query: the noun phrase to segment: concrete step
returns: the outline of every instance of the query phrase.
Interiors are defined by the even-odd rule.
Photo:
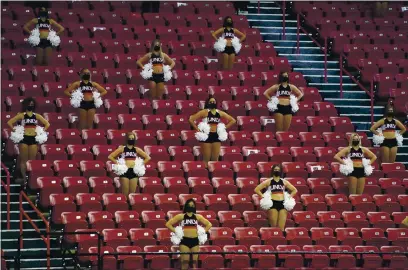
[[[275,18],[269,19],[269,18],[265,20],[256,20],[257,15],[252,16],[253,19],[248,19],[250,26],[254,28],[265,27],[283,27],[283,20],[281,19],[273,19]],[[286,26],[284,27],[296,27],[297,29],[297,21],[295,20],[289,20],[287,16],[285,22]]]
[[[326,79],[324,75],[322,74],[317,75],[313,75],[303,74],[305,79],[310,83],[325,83]],[[340,79],[340,77],[341,76],[328,74],[327,77],[327,82],[330,83],[339,83]],[[343,77],[343,84],[349,84],[354,82],[349,78],[347,77],[348,78]]]
[[[303,74],[304,76],[309,75],[322,76],[325,70],[324,68],[295,68],[293,69],[295,72],[299,72]],[[339,72],[339,70],[334,68],[332,69],[327,69],[327,74],[330,75],[334,75],[338,76]]]
[[[24,243],[24,248],[30,249],[33,248],[46,248],[46,245],[42,238],[30,238],[24,237],[23,241]],[[14,239],[1,239],[1,243],[2,249],[6,250],[9,249],[17,249],[18,247],[18,242]],[[50,237],[51,242],[51,246],[55,246],[56,247],[57,242],[56,238]]]
[[[299,46],[299,54],[307,54],[322,53],[322,50],[318,47],[308,46],[308,44],[304,44],[301,46]],[[294,44],[294,46],[291,46],[289,43],[288,45],[290,46],[274,46],[275,50],[280,52],[282,54],[297,54],[297,44]]]
[[[300,57],[296,58],[292,57],[293,58],[288,58],[289,63],[295,68],[325,68],[325,62],[321,60],[311,60],[301,59]],[[330,69],[334,69],[338,68],[338,61],[327,61],[327,68]]]
[[[337,106],[339,105],[343,105],[345,106],[349,105],[358,106],[360,105],[365,106],[369,106],[370,104],[370,99],[363,99],[345,98],[325,98],[325,101],[331,102]]]
[[[278,14],[282,15],[282,9],[278,7],[262,6],[260,6],[259,9],[259,14]],[[258,14],[258,6],[248,6],[248,15],[257,14]]]
[[[343,90],[343,98],[346,99],[365,99],[368,97],[365,91],[357,90]],[[340,98],[341,93],[340,90],[323,90],[319,89],[319,91],[324,98]]]
[[[270,40],[283,39],[283,35],[282,31],[279,33],[275,33],[261,32],[261,36],[262,35],[264,40]],[[286,32],[285,35],[285,40],[289,40],[293,42],[296,42],[297,40],[297,36],[296,32],[294,33]],[[303,34],[305,33],[300,33],[299,38],[301,40],[310,40],[308,36],[309,35]]]
[[[21,211],[10,211],[10,219],[13,220],[19,220],[20,212]],[[28,210],[24,211],[27,213],[30,218],[35,218],[37,217],[37,213],[33,210],[32,211]],[[7,211],[1,211],[1,218],[2,220],[6,220],[7,218]]]
[[[20,234],[20,230],[18,229],[13,229],[7,230],[5,229],[1,231],[1,238],[4,239],[14,239],[14,240],[18,239],[18,238]],[[28,229],[24,229],[24,236],[28,238],[34,238],[38,237],[38,233],[32,228]],[[40,231],[40,232],[44,233],[46,231],[45,228],[41,228]]]
[[[45,226],[44,222],[40,219],[34,219],[32,220],[34,223],[39,228],[45,228]],[[18,229],[19,227],[19,220],[11,220],[10,223],[11,229]],[[23,228],[26,229],[32,229],[32,225],[26,220],[23,220]],[[1,222],[2,230],[6,228],[7,220],[1,220]]]
[[[371,116],[371,106],[353,105],[338,105],[336,107],[340,114],[366,114]],[[383,107],[378,106],[374,106],[374,114],[376,114],[381,115],[383,111]]]

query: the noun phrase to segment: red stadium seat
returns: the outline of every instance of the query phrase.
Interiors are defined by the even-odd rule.
[[[248,255],[246,254],[238,254],[236,253],[243,252],[247,252],[248,250],[246,246],[242,245],[226,245],[222,248],[224,252],[235,252],[235,254],[226,254],[225,257],[227,266],[228,266],[233,269],[242,269],[250,266],[250,259]]]
[[[344,227],[344,223],[341,219],[341,214],[340,216],[339,212],[333,211],[319,211],[318,213],[317,211],[317,216],[320,223],[323,227],[326,227],[330,228],[335,229],[339,227]]]
[[[369,227],[369,224],[364,213],[359,211],[355,211],[349,212],[344,211],[342,214],[343,218],[344,221],[348,228],[349,227],[353,227],[358,229],[365,228]]]
[[[314,213],[309,211],[294,211],[293,214],[293,218],[295,222],[295,224],[299,227],[304,227],[308,229],[312,228],[313,227],[318,227],[318,222]]]
[[[77,194],[82,193],[88,193],[89,191],[89,187],[88,187],[86,178],[82,177],[64,177],[62,183],[67,193],[71,194],[73,196],[77,196]]]
[[[115,214],[115,218],[118,228],[123,229],[127,231],[131,229],[132,228],[140,228],[141,224],[139,218],[139,213],[136,211],[116,211]]]
[[[393,212],[397,212],[401,209],[400,205],[397,201],[395,197],[391,195],[385,195],[377,194],[373,196],[373,199],[376,205],[379,209],[381,211],[386,212],[390,214]]]
[[[343,246],[347,245],[353,247],[364,244],[363,243],[363,241],[360,237],[358,233],[358,230],[355,228],[349,227],[351,228],[336,228],[335,230],[338,242],[339,240]]]

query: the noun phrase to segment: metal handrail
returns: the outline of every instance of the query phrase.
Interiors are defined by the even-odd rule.
[[[34,230],[40,235],[41,239],[45,242],[47,249],[47,269],[50,269],[50,238],[49,234],[50,230],[50,225],[48,221],[46,220],[44,216],[31,201],[28,196],[23,192],[25,191],[21,191],[19,197],[20,222],[20,231],[21,239],[19,247],[21,250],[23,247],[23,217],[25,217],[29,223],[33,226]],[[39,229],[28,215],[23,208],[23,199],[25,199],[45,224],[46,226],[46,233],[45,237],[44,237]]]
[[[1,180],[1,184],[4,188],[6,190],[7,204],[7,230],[10,230],[10,206],[10,197],[11,193],[10,182],[10,174],[8,169],[1,161],[1,166],[5,172],[6,173],[6,177],[7,179],[5,184],[3,180]]]

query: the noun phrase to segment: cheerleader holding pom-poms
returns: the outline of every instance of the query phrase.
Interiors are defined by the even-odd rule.
[[[85,68],[80,71],[81,80],[70,84],[68,88],[63,92],[70,97],[70,102],[73,107],[79,109],[79,129],[92,129],[93,127],[94,116],[96,112],[96,108],[102,107],[103,102],[101,97],[107,94],[107,90],[97,83],[92,81],[91,80],[91,70]]]
[[[19,150],[20,154],[19,157],[21,174],[23,179],[25,179],[26,173],[26,162],[29,160],[35,160],[38,150],[37,144],[42,144],[46,142],[48,138],[48,134],[46,131],[51,124],[39,114],[35,113],[36,107],[36,101],[31,97],[26,97],[22,103],[22,111],[8,121],[7,124],[12,130],[10,138],[14,143],[19,144]],[[13,125],[18,122],[22,124],[14,126]],[[39,122],[43,125],[43,127],[39,126]]]
[[[150,157],[141,149],[135,146],[136,138],[135,134],[133,132],[129,132],[126,136],[126,140],[125,145],[120,147],[109,155],[108,159],[114,163],[112,167],[113,172],[119,176],[120,178],[122,193],[127,196],[131,193],[135,193],[137,189],[138,182],[138,178],[144,175],[146,170],[145,165],[150,161]]]
[[[233,27],[233,21],[231,17],[227,16],[224,20],[223,27],[213,32],[212,35],[216,41],[214,44],[214,49],[218,52],[223,53],[223,70],[232,70],[235,59],[236,54],[238,54],[242,46],[242,42],[246,39],[246,35]],[[240,36],[239,39],[236,35]],[[222,35],[219,37],[220,33]]]
[[[349,147],[345,147],[334,156],[334,159],[340,163],[340,172],[346,176],[348,176],[349,182],[349,194],[362,194],[364,190],[365,182],[365,177],[371,175],[373,171],[373,167],[371,165],[378,158],[370,150],[366,148],[361,146],[361,137],[357,134],[353,134],[350,139]]]
[[[405,134],[406,128],[399,120],[394,117],[394,107],[390,104],[386,106],[384,118],[381,119],[375,123],[370,129],[373,134],[373,141],[375,145],[381,145],[381,163],[395,163],[398,147],[403,145],[403,139],[402,134]]]
[[[303,94],[295,85],[289,84],[289,76],[288,72],[281,72],[279,76],[279,82],[266,90],[264,93],[264,95],[268,100],[267,106],[270,111],[274,112],[274,116],[276,125],[276,131],[288,131],[290,127],[293,114],[299,110],[298,101],[302,99]]]
[[[282,169],[280,165],[273,165],[272,170],[272,177],[264,181],[255,188],[254,192],[262,198],[260,202],[260,207],[264,210],[268,210],[268,219],[271,227],[279,227],[283,232],[285,228],[286,219],[287,215],[287,211],[292,211],[296,203],[293,197],[297,194],[297,189],[289,182],[281,178],[282,173]],[[265,193],[261,192],[266,189]],[[286,192],[287,189],[290,193]]]
[[[207,166],[208,161],[218,161],[219,156],[220,152],[221,142],[226,141],[228,137],[227,129],[234,125],[236,121],[233,117],[226,113],[222,111],[217,109],[217,104],[216,99],[212,97],[206,101],[205,109],[200,111],[194,115],[190,116],[189,121],[190,125],[197,131],[195,135],[196,139],[202,143],[201,147],[203,154],[203,160]],[[227,126],[220,120],[224,119],[228,121]],[[196,125],[195,121],[201,118],[201,122],[197,125]]]
[[[43,65],[47,66],[49,62],[52,52],[52,47],[58,47],[60,43],[60,34],[64,31],[64,27],[59,24],[54,20],[48,17],[48,11],[46,8],[42,7],[39,12],[39,17],[31,20],[25,24],[23,28],[25,32],[31,34],[27,40],[31,46],[36,47],[36,65]],[[52,25],[59,29],[57,32],[51,29]],[[29,29],[35,24],[35,28],[31,30]]]
[[[171,70],[175,67],[175,63],[167,54],[162,51],[162,45],[160,40],[154,40],[151,45],[150,52],[145,55],[137,61],[137,65],[142,68],[141,75],[144,79],[149,80],[149,87],[150,95],[152,99],[162,99],[164,92],[164,83],[172,79],[172,74]],[[164,65],[167,63],[169,65]]]
[[[196,214],[196,205],[194,199],[190,199],[185,202],[183,214],[179,214],[171,219],[166,223],[166,227],[172,232],[171,240],[174,245],[179,245],[180,249],[180,252],[186,253],[191,252],[199,252],[199,245],[204,245],[207,240],[207,233],[213,225],[201,215]],[[186,254],[187,255],[181,255],[181,269],[189,269],[190,255]],[[193,268],[197,267],[198,258],[198,254],[193,254]],[[175,224],[181,224],[175,228],[174,226]],[[199,226],[200,223],[206,227]]]

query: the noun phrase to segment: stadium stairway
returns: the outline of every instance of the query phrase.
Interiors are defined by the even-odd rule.
[[[290,7],[287,7],[287,12],[285,16],[286,25],[285,34],[285,39],[283,39],[283,14],[282,7],[276,3],[271,1],[260,1],[258,14],[258,1],[251,1],[248,7],[248,11],[240,12],[240,15],[246,15],[251,26],[259,29],[264,41],[273,43],[273,44],[278,55],[288,58],[289,62],[292,66],[294,71],[302,73],[307,82],[310,87],[316,87],[320,92],[325,101],[332,102],[341,116],[345,116],[349,117],[356,128],[357,132],[366,132],[370,139],[372,135],[369,131],[371,124],[371,109],[369,96],[356,84],[348,77],[343,77],[343,98],[340,97],[340,72],[338,60],[328,55],[327,68],[327,83],[325,82],[324,73],[324,52],[312,40],[308,35],[300,32],[299,45],[299,54],[296,53],[297,41],[297,22],[296,17],[292,15]],[[404,147],[399,147],[397,161],[403,163],[408,167],[408,147],[405,142]],[[374,106],[374,121],[380,120],[383,114],[383,106]]]

